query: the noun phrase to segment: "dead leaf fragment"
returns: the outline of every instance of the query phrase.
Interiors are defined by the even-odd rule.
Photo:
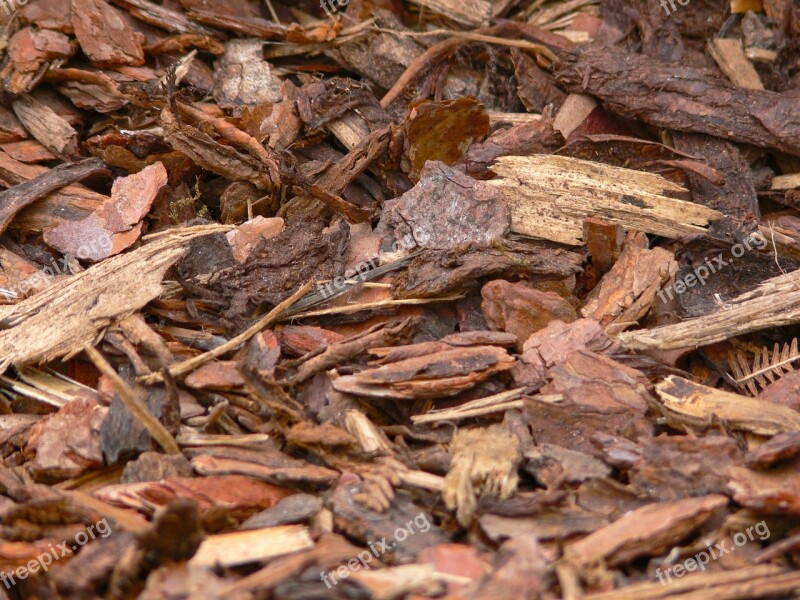
[[[411,106],[408,119],[404,125],[407,138],[406,156],[409,163],[408,168],[410,177],[414,180],[419,179],[427,161],[439,161],[451,166],[460,160],[470,145],[485,138],[489,131],[489,117],[482,104],[471,96],[454,100],[440,101],[422,101]]]

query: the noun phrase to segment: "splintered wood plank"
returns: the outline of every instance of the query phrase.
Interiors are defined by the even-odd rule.
[[[708,419],[715,415],[729,423],[733,428],[740,429],[763,435],[773,435],[784,432],[800,430],[800,413],[789,407],[764,400],[744,396],[709,387],[673,375],[656,385],[656,391],[666,407],[681,414]]]
[[[709,53],[729,80],[740,87],[749,89],[764,90],[763,85],[757,72],[748,58],[745,56],[741,40],[735,39],[718,38],[708,42],[708,49]]]
[[[86,345],[92,343],[99,332],[115,320],[129,315],[163,292],[162,279],[165,273],[181,256],[191,240],[201,236],[228,231],[231,227],[211,225],[174,230],[131,252],[110,258],[66,280],[59,282],[15,305],[0,307],[0,349],[2,347],[1,374],[11,365],[42,362],[78,352]]]
[[[783,191],[793,189],[800,187],[800,173],[795,173],[791,174],[775,176],[772,180],[770,189],[774,191]]]
[[[708,345],[751,332],[768,328],[800,323],[800,270],[764,281],[756,290],[738,296],[713,313],[671,325],[622,333],[617,338],[630,349],[640,349],[654,348],[664,350]]]
[[[723,597],[741,598],[746,596],[739,595],[723,596],[719,594],[730,591],[742,593],[749,589],[764,590],[762,586],[771,581],[780,580],[784,586],[790,582],[794,584],[800,580],[800,573],[784,573],[782,569],[773,565],[758,565],[729,571],[693,573],[681,579],[672,579],[667,586],[660,581],[633,584],[620,589],[583,596],[584,600],[659,600],[663,598],[676,597],[674,595],[695,592],[701,598],[712,598],[719,600]],[[751,587],[755,581],[759,587]],[[682,599],[690,596],[680,595]],[[784,575],[792,575],[787,579]],[[776,589],[792,589],[785,587]]]
[[[705,233],[710,221],[724,216],[717,211],[689,202],[667,197],[665,192],[686,193],[685,189],[655,174],[606,165],[568,157],[545,155],[499,157],[492,168],[501,178],[487,182],[499,187],[510,204],[512,212],[512,231],[523,234],[571,245],[583,245],[583,220],[589,217],[600,216],[609,221],[625,227],[672,238],[690,234]]]
[[[189,561],[190,565],[211,567],[215,565],[230,567],[271,559],[294,552],[310,549],[314,546],[307,527],[298,525],[289,525],[216,535],[211,536],[202,542],[193,558]]]

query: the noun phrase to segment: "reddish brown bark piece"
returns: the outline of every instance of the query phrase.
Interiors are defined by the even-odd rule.
[[[604,412],[631,412],[643,415],[647,408],[648,382],[639,371],[625,366],[607,357],[587,350],[579,349],[570,353],[565,360],[548,369],[547,376],[551,381],[541,390],[543,394],[562,394],[566,400],[574,404],[589,406]]]
[[[35,25],[40,28],[53,30],[68,34],[74,33],[71,21],[71,0],[40,0],[34,3],[28,3],[20,8],[19,12],[22,22],[26,25]]]
[[[68,156],[76,153],[78,135],[76,130],[63,118],[57,114],[50,107],[27,95],[23,95],[12,102],[12,108],[19,119],[32,136],[44,146],[60,156]]]
[[[629,234],[621,254],[610,271],[604,275],[599,284],[587,297],[581,312],[583,316],[592,318],[605,327],[615,324],[625,329],[646,314],[657,299],[656,295],[676,274],[678,267],[671,252],[661,248],[649,249],[646,236],[639,232]]]
[[[800,371],[792,371],[787,374],[775,382],[767,386],[758,396],[758,398],[789,407],[795,410],[800,410]]]
[[[733,499],[739,504],[756,511],[776,512],[794,516],[800,515],[800,477],[794,464],[785,467],[764,472],[753,471],[742,467],[731,467],[725,472],[729,479],[729,488],[733,493]]]
[[[575,565],[586,566],[603,561],[610,565],[621,564],[638,557],[658,554],[686,536],[704,523],[718,510],[727,505],[727,498],[719,495],[711,495],[703,497],[687,499],[673,502],[653,503],[626,514],[621,518],[579,541],[568,545],[565,551],[565,557]]]
[[[6,91],[17,94],[29,91],[38,79],[44,74],[43,67],[49,61],[56,59],[66,59],[73,55],[77,46],[65,35],[55,31],[45,30],[36,31],[30,28],[24,28],[13,35],[9,41],[7,51],[9,60],[0,72]]]
[[[129,177],[119,178],[114,182],[111,199],[86,219],[79,221],[66,221],[53,229],[45,231],[45,240],[48,244],[63,253],[69,253],[81,259],[96,262],[119,253],[137,240],[141,230],[142,221],[162,187],[167,184],[167,173],[162,163],[156,163]]]
[[[597,96],[612,111],[629,118],[637,118],[656,126],[675,130],[701,133],[800,155],[800,105],[792,92],[779,93],[768,91],[741,89],[716,76],[713,72],[680,65],[668,65],[640,55],[629,54],[617,48],[587,49],[581,53],[570,54],[564,53],[555,68],[557,79],[571,91]]]
[[[506,596],[524,598],[539,597],[545,588],[545,581],[547,561],[544,548],[533,536],[526,536],[520,535],[509,540],[501,546],[495,558],[494,571],[483,580],[476,593],[476,597],[502,597]]]
[[[76,476],[88,468],[101,466],[103,462],[101,449],[100,426],[108,410],[91,400],[76,400],[67,404],[55,414],[46,417],[32,428],[27,446],[30,452],[34,454],[33,465],[35,472],[41,476],[58,476],[65,477]]]
[[[239,475],[222,475],[196,478],[177,477],[155,482],[106,486],[95,492],[93,496],[111,503],[146,510],[165,505],[178,498],[194,500],[202,514],[218,506],[226,509],[236,518],[243,519],[272,506],[292,492],[287,490]]]
[[[276,331],[275,333],[281,345],[281,350],[285,353],[296,356],[301,356],[308,353],[325,349],[330,344],[340,341],[345,337],[338,333],[320,328],[311,326],[286,326]]]
[[[481,308],[491,328],[516,335],[518,340],[518,349],[521,350],[525,340],[555,319],[568,323],[577,319],[576,311],[569,303],[554,292],[543,292],[520,283],[514,284],[501,279],[486,283],[481,290],[482,301]]]
[[[253,479],[265,481],[279,485],[287,484],[320,487],[328,487],[334,484],[339,477],[339,473],[333,470],[310,464],[284,456],[278,461],[270,460],[270,457],[259,459],[253,457],[249,460],[244,460],[222,456],[197,456],[190,461],[195,471],[206,477],[231,474],[244,475]]]
[[[141,44],[135,32],[122,17],[119,11],[113,8],[104,0],[72,0],[72,23],[77,38],[84,53],[98,66],[132,65],[136,66],[144,64],[144,56]]]
[[[237,369],[235,361],[214,361],[202,366],[196,370],[187,377],[185,382],[187,386],[197,389],[226,389],[244,386],[244,381]]]
[[[767,468],[777,463],[789,460],[800,454],[800,432],[795,431],[778,434],[766,442],[750,451],[745,457],[746,465],[751,468]]]
[[[608,337],[598,323],[590,319],[580,319],[568,324],[559,320],[551,320],[546,327],[536,332],[524,341],[520,358],[512,370],[512,374],[518,385],[539,385],[544,383],[546,370],[566,360],[572,351],[582,349],[600,353],[611,353],[618,348]]]

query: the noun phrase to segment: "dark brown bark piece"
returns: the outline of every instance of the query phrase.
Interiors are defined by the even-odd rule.
[[[517,94],[527,110],[531,112],[541,113],[546,107],[551,106],[553,111],[557,111],[566,98],[566,94],[558,88],[547,73],[536,64],[536,60],[527,53],[514,47],[511,52],[517,84]]]
[[[705,160],[707,164],[723,175],[723,182],[712,182],[699,175],[687,173],[694,201],[736,218],[743,219],[749,214],[759,217],[759,206],[750,166],[734,144],[713,138],[706,135],[676,132],[673,136],[676,148]]]
[[[192,475],[192,469],[190,463],[182,454],[170,455],[161,454],[156,452],[145,451],[139,455],[137,459],[127,463],[120,478],[120,483],[134,483],[163,480],[173,477],[187,477]]]
[[[57,166],[32,179],[28,180],[0,193],[0,235],[6,229],[13,218],[20,210],[54,191],[76,182],[90,175],[105,170],[105,164],[98,157],[75,163],[68,163]]]
[[[240,525],[240,530],[257,529],[295,523],[302,523],[317,514],[323,507],[323,501],[318,497],[307,494],[295,494],[279,501],[276,505],[249,518]]]
[[[448,250],[424,250],[412,260],[407,270],[399,275],[393,284],[393,293],[397,298],[434,297],[473,286],[480,278],[518,275],[537,276],[542,279],[555,280],[569,277],[578,271],[583,258],[570,252],[505,241],[488,247],[480,244],[460,245]]]
[[[554,68],[559,82],[573,92],[587,93],[598,97],[609,110],[626,117],[640,119],[655,126],[682,131],[702,133],[722,138],[780,150],[800,156],[800,105],[794,92],[778,93],[767,91],[741,89],[721,78],[713,71],[663,63],[638,55],[629,55],[618,48],[586,49],[583,53],[561,54],[561,60]]]
[[[560,132],[554,130],[551,124],[543,121],[532,122],[515,125],[507,129],[500,129],[491,134],[484,142],[471,144],[456,168],[464,168],[467,174],[476,178],[484,179],[492,176],[491,163],[500,156],[515,155],[548,154],[563,146],[564,139]]]
[[[119,396],[115,394],[111,402],[109,411],[100,428],[100,433],[102,440],[102,450],[108,464],[118,463],[121,459],[158,449],[159,445],[152,437],[141,421],[131,414]],[[180,414],[177,397],[173,397],[164,389],[151,388],[144,403],[150,413],[163,424],[172,435],[176,435],[180,421]]]

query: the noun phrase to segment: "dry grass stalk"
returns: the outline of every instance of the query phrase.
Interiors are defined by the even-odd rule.
[[[412,416],[411,419],[414,424],[444,421],[449,421],[480,416],[497,412],[502,412],[515,408],[522,408],[524,402],[517,399],[525,392],[526,388],[519,388],[503,392],[484,398],[473,400],[451,409],[432,410],[425,414]]]

